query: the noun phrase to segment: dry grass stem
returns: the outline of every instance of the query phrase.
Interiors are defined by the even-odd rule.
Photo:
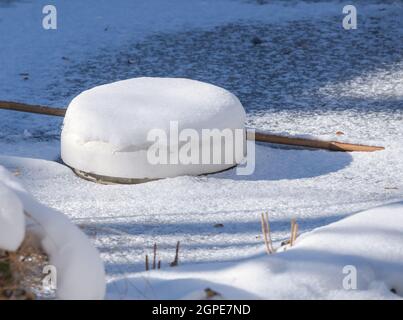
[[[156,268],[156,263],[157,249],[157,245],[158,244],[154,243],[153,250],[153,260],[152,269],[155,270]]]
[[[291,222],[291,231],[290,242],[290,246],[293,246],[295,243],[297,237],[298,231],[298,225],[296,221],[296,219],[292,219]]]
[[[270,254],[274,253],[275,250],[274,249],[272,243],[270,227],[268,215],[267,211],[266,213],[262,213],[261,216],[262,231],[266,248],[267,253]]]
[[[180,241],[178,241],[176,247],[175,257],[173,262],[170,265],[171,267],[178,266],[179,262],[179,255]]]
[[[145,270],[148,271],[149,271],[149,259],[147,254],[145,257]]]
[[[44,266],[48,264],[48,258],[47,256],[40,247],[38,239],[34,234],[27,232],[24,240],[19,249],[15,252],[8,252],[0,249],[0,300],[21,300],[34,299],[39,295],[46,295],[43,293],[42,278],[43,276],[42,271]]]

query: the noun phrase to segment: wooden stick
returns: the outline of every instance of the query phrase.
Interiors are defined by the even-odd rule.
[[[335,141],[325,141],[321,140],[282,136],[256,131],[255,134],[255,141],[262,142],[286,145],[305,147],[317,149],[324,149],[334,151],[351,152],[355,151],[364,152],[371,152],[380,150],[384,150],[384,147],[378,146],[372,146],[347,143]],[[65,117],[66,109],[42,106],[38,105],[30,105],[22,103],[0,101],[0,109],[4,109],[53,116]],[[250,132],[247,132],[248,139],[252,140]]]
[[[30,105],[22,103],[10,102],[4,101],[0,101],[0,109],[4,109],[16,111],[32,113],[54,116],[64,117],[66,112],[66,110],[61,108],[45,107],[46,106],[34,105]]]
[[[318,149],[324,149],[332,151],[352,152],[356,151],[365,152],[371,152],[380,150],[384,150],[384,147],[376,146],[372,146],[356,144],[347,143],[335,141],[327,141],[293,137],[289,137],[277,135],[261,132],[255,132],[255,141],[286,145],[290,145]]]

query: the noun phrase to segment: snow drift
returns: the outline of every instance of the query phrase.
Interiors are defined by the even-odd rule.
[[[168,153],[184,143],[171,139],[171,121],[177,122],[179,133],[184,129],[194,129],[201,138],[203,130],[213,129],[234,131],[236,129],[244,130],[245,112],[238,98],[226,90],[213,85],[193,80],[176,78],[135,78],[104,85],[85,91],[72,100],[66,113],[61,140],[62,158],[67,165],[84,172],[111,177],[136,179],[173,177],[180,175],[195,175],[219,171],[232,167],[241,161],[244,156],[243,138],[240,147],[234,147],[236,153],[230,163],[204,164],[200,162],[189,164],[178,163],[158,164],[151,164],[147,157],[147,151],[153,143],[147,139],[151,130],[158,129],[166,133],[168,137]],[[211,141],[211,151],[221,154],[225,147],[221,141]],[[198,148],[207,142],[210,147],[210,140],[202,139],[193,148]],[[155,141],[163,148],[167,141]]]
[[[186,266],[165,271],[156,271],[135,275],[131,278],[118,278],[110,283],[110,298],[131,298],[164,299],[185,298],[206,299],[205,289],[209,288],[219,293],[218,297],[226,299],[376,299],[391,299],[400,298],[403,294],[403,279],[402,275],[403,265],[403,202],[399,203],[380,207],[359,213],[338,222],[317,229],[300,237],[297,241],[296,246],[272,255],[248,259],[244,262]],[[126,296],[121,294],[128,281],[137,289],[128,292]]]
[[[25,232],[25,225],[24,210],[28,216],[27,221],[34,233],[39,236],[44,251],[48,254],[51,264],[57,268],[57,297],[61,299],[103,299],[105,292],[105,277],[104,268],[98,252],[82,232],[68,220],[66,216],[37,202],[6,169],[0,166],[0,248],[8,250],[16,250],[22,242]]]
[[[22,205],[19,199],[13,191],[8,188],[0,181],[0,249],[10,251],[14,251],[18,249],[23,240],[25,236],[25,219]]]

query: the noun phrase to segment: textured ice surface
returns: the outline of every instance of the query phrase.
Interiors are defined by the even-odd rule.
[[[168,5],[164,1],[155,0],[142,3],[128,2],[111,10],[107,3],[81,5],[76,1],[55,3],[67,16],[57,32],[47,32],[35,27],[39,20],[32,14],[40,4],[35,2],[16,2],[0,11],[0,28],[7,28],[7,32],[2,33],[1,49],[0,98],[6,100],[14,100],[65,107],[79,93],[94,86],[140,76],[186,77],[222,86],[238,96],[247,111],[248,124],[272,131],[315,135],[325,137],[339,130],[348,134],[342,139],[367,140],[385,143],[394,140],[403,117],[401,96],[397,91],[402,68],[401,59],[403,48],[402,3],[358,2],[359,26],[357,30],[345,31],[342,27],[342,5],[339,1],[321,2],[271,3],[257,6],[256,1],[177,1]],[[51,158],[58,157],[61,119],[4,111],[0,111],[0,138],[2,153]],[[255,36],[263,41],[257,45],[252,44]],[[24,24],[13,24],[18,19],[23,19]],[[28,51],[25,43],[31,43]],[[147,18],[152,11],[153,18]]]
[[[403,7],[401,2],[356,1],[359,16],[358,30],[342,30],[342,4],[338,1],[281,3],[256,5],[256,1],[146,1],[142,3],[127,1],[127,5],[111,10],[109,2],[99,2],[91,7],[88,2],[60,1],[62,10],[72,10],[59,33],[47,33],[20,23],[0,35],[1,99],[65,106],[80,92],[97,85],[140,76],[186,77],[222,86],[238,95],[247,112],[247,125],[280,133],[310,135],[386,146],[383,152],[350,154],[278,148],[259,145],[257,149],[257,168],[254,175],[240,179],[232,171],[215,176],[171,179],[135,186],[101,186],[82,181],[58,164],[24,164],[14,161],[14,167],[24,167],[21,177],[35,196],[43,202],[64,212],[91,235],[105,262],[109,277],[144,270],[144,255],[152,253],[152,244],[157,241],[164,271],[173,259],[175,242],[181,239],[180,263],[187,266],[196,262],[234,261],[263,252],[259,216],[262,211],[269,211],[275,242],[289,237],[289,219],[296,216],[302,231],[308,231],[358,211],[377,205],[403,200],[403,103],[401,94],[403,43]],[[61,119],[0,111],[0,137],[1,153],[48,159],[58,158]],[[21,16],[32,26],[39,22],[36,16],[31,16],[37,2],[22,2],[0,10],[0,28]],[[257,46],[252,43],[254,36],[263,40]],[[23,79],[22,72],[30,73],[28,81]],[[341,137],[334,136],[337,130],[345,133]],[[213,227],[220,222],[224,227]]]

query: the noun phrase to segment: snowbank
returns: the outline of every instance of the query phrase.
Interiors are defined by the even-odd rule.
[[[0,214],[0,247],[6,249],[17,249],[23,238],[25,230],[23,210],[27,213],[30,226],[40,239],[44,250],[49,255],[50,263],[57,268],[57,296],[61,299],[103,299],[105,292],[105,277],[103,263],[100,259],[98,252],[82,232],[70,222],[66,216],[37,202],[19,183],[7,170],[0,166],[0,201],[1,205]]]
[[[176,78],[135,78],[96,87],[82,93],[72,100],[66,113],[61,140],[62,158],[65,163],[74,168],[86,172],[104,176],[126,178],[162,178],[188,174],[195,175],[219,171],[232,167],[244,158],[244,140],[242,134],[240,141],[235,141],[240,147],[232,146],[235,150],[229,163],[222,161],[218,164],[201,164],[204,143],[207,143],[211,153],[218,152],[221,156],[225,147],[221,140],[210,139],[204,136],[202,130],[239,130],[244,130],[245,112],[238,98],[226,90],[213,85],[193,80]],[[197,162],[185,165],[180,159],[176,163],[168,159],[167,163],[150,163],[147,151],[153,145],[163,148],[168,147],[168,156],[186,143],[191,142],[191,150],[198,149]],[[198,136],[198,140],[191,140],[187,134],[183,141],[180,134],[185,129],[193,129]],[[167,140],[148,136],[155,128],[166,135]]]
[[[0,249],[10,251],[14,251],[18,249],[23,240],[25,236],[25,219],[22,205],[20,201],[16,195],[0,181]]]
[[[403,294],[403,280],[402,276],[403,264],[403,202],[376,208],[362,212],[335,223],[315,230],[300,237],[297,242],[296,246],[269,256],[254,258],[238,263],[223,263],[188,266],[161,271],[138,274],[129,279],[121,278],[110,282],[110,298],[159,298],[163,299],[176,298],[205,298],[204,289],[209,288],[220,293],[222,298],[233,299],[255,298],[272,299],[373,299],[378,298],[389,299],[400,298]],[[121,294],[128,281],[137,290],[130,290],[125,296]]]

